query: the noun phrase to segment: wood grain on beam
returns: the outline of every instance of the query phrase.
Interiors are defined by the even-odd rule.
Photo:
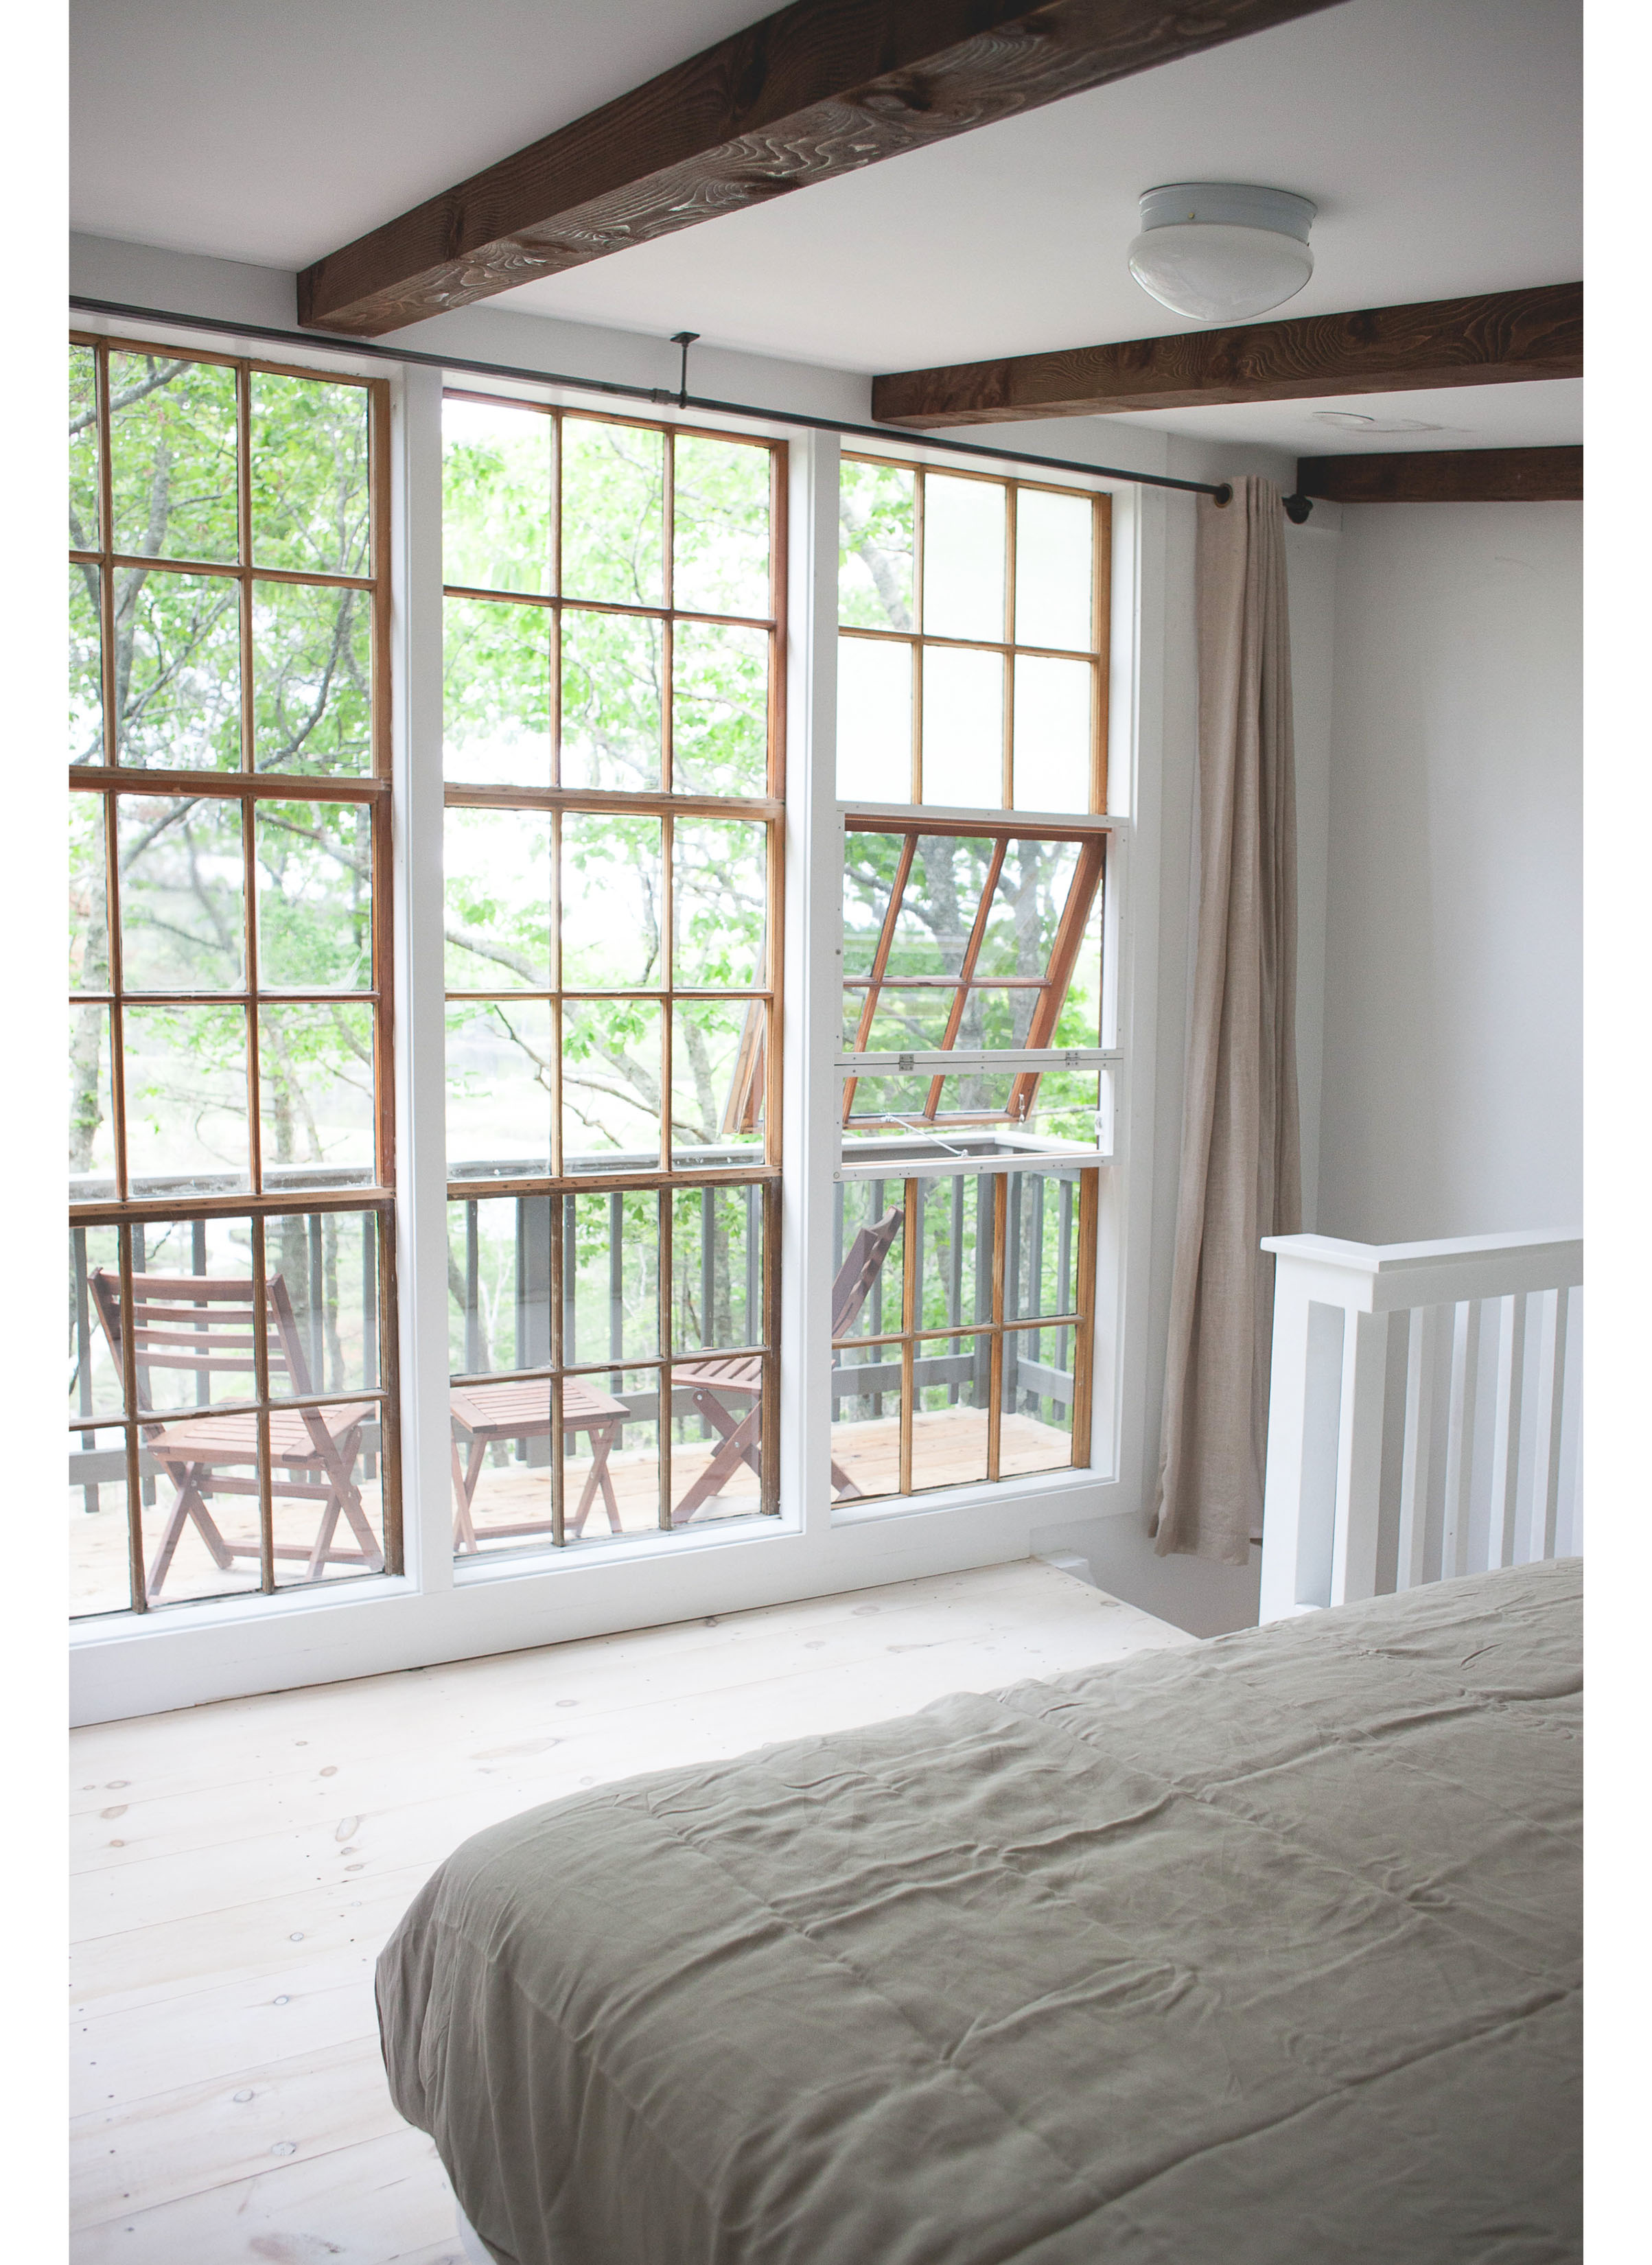
[[[299,275],[299,320],[305,327],[374,336],[685,228],[1338,4],[1326,0],[798,0],[317,262]]]
[[[1539,448],[1350,455],[1299,459],[1296,477],[1297,492],[1314,498],[1344,502],[1582,500],[1584,451],[1580,445]]]
[[[878,422],[928,429],[1069,415],[1106,414],[1284,399],[1302,399],[1578,376],[1583,370],[1583,286],[1575,283],[1146,339],[877,377],[872,384],[872,415]]]

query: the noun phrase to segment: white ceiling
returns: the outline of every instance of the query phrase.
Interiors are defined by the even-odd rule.
[[[1304,315],[1568,280],[1581,273],[1581,0],[1345,0],[1321,14],[506,294],[492,304],[665,335],[689,327],[714,343],[857,371],[891,369],[1195,329],[1142,295],[1124,266],[1139,190],[1168,178],[1237,178],[1293,188],[1316,200],[1315,276],[1287,311]],[[291,269],[301,266],[756,17],[756,0],[74,0],[71,217],[84,232]],[[1534,444],[1581,438],[1580,385],[1546,384],[1163,413],[1141,421],[1204,437],[1312,450]],[[1313,405],[1442,425],[1436,434],[1353,434],[1314,423]]]

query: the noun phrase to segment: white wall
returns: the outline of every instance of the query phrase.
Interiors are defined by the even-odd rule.
[[[1581,506],[1555,504],[1364,505],[1345,509],[1335,593],[1324,1052],[1318,1226],[1322,1232],[1375,1242],[1575,1225],[1581,1217]]]

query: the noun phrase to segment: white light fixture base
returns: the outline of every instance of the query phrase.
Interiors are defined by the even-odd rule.
[[[1129,266],[1134,280],[1153,298],[1177,313],[1204,322],[1237,322],[1268,310],[1299,292],[1314,271],[1307,238],[1317,208],[1310,199],[1280,189],[1231,183],[1183,183],[1161,186],[1144,193],[1139,200],[1143,229],[1129,246]]]

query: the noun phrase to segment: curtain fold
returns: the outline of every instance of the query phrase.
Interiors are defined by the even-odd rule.
[[[1294,765],[1285,557],[1280,491],[1271,481],[1241,477],[1226,506],[1198,499],[1196,575],[1198,668],[1198,915],[1155,1527],[1155,1548],[1244,1565],[1261,1526],[1271,1342],[1273,1261],[1257,1248],[1262,1235],[1300,1231],[1300,1154],[1295,1058],[1296,882]]]

